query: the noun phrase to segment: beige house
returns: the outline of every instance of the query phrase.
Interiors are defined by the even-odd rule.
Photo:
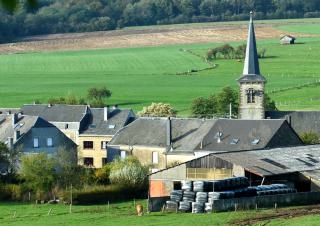
[[[78,139],[79,143],[78,150],[78,154],[80,163],[90,167],[96,168],[100,168],[106,163],[108,158],[107,153],[107,144],[112,138],[114,134],[125,126],[129,123],[134,120],[134,114],[131,110],[125,109],[111,108],[105,107],[107,108],[91,108],[89,122],[86,128],[80,132]]]

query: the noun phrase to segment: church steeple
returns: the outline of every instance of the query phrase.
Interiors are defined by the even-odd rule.
[[[253,21],[253,12],[250,12],[250,19],[248,31],[248,36],[247,40],[246,53],[244,67],[243,72],[243,76],[237,81],[264,81],[265,83],[266,79],[260,74],[259,60],[258,57],[256,41],[254,26]]]
[[[264,86],[266,82],[265,77],[261,75],[260,71],[258,55],[257,51],[256,40],[253,21],[253,12],[250,12],[250,19],[248,31],[248,35],[245,60],[243,74],[238,80],[240,87],[240,94],[239,117],[241,119],[263,119],[265,115],[264,106]]]

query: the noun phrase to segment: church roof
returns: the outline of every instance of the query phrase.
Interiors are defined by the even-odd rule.
[[[254,27],[252,15],[252,11],[251,13],[248,32],[248,38],[247,43],[245,60],[243,72],[243,76],[237,81],[242,82],[251,82],[253,81],[266,82],[266,79],[260,74],[260,70],[258,56],[256,42]]]

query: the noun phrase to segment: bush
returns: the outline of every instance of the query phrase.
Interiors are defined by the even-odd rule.
[[[304,144],[312,145],[316,144],[320,144],[320,135],[314,132],[306,132],[301,134],[300,133],[300,137]]]
[[[73,202],[76,204],[106,204],[108,201],[111,202],[126,201],[135,198],[139,199],[142,198],[147,198],[147,188],[139,189],[135,189],[118,185],[109,185],[107,186],[97,186],[91,187],[87,189],[75,191],[73,194]],[[69,200],[70,196],[70,191],[64,193],[63,197],[60,197],[64,200]]]
[[[0,200],[5,201],[21,201],[22,199],[23,194],[23,190],[21,186],[20,185],[12,184],[3,184],[5,185],[0,185]]]
[[[138,189],[142,189],[146,187],[147,187],[147,183],[149,168],[146,166],[142,166],[140,162],[134,157],[129,157],[124,160],[117,159],[111,164],[110,181],[113,184],[117,184],[124,187]]]
[[[141,116],[161,117],[168,117],[175,116],[176,114],[176,112],[170,104],[162,103],[152,103],[150,106],[146,107],[144,107],[142,111],[138,112],[138,115]]]

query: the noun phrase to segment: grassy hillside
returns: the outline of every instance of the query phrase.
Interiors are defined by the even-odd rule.
[[[214,62],[219,66],[214,69],[195,73],[187,76],[176,75],[176,73],[183,72],[193,69],[201,69],[210,66],[198,56],[191,54],[188,50],[201,56],[205,55],[208,48],[220,45],[216,43],[208,44],[177,45],[167,46],[79,51],[51,52],[0,55],[0,107],[17,107],[25,103],[30,103],[35,100],[45,101],[51,97],[63,96],[71,93],[80,96],[85,96],[88,87],[106,85],[114,93],[108,104],[118,104],[122,107],[131,107],[135,110],[139,110],[152,102],[169,102],[178,110],[180,115],[186,115],[190,113],[190,104],[193,99],[200,96],[207,96],[220,90],[225,86],[237,87],[236,80],[242,72],[243,63],[235,60],[218,60]],[[297,45],[291,46],[280,46],[278,39],[258,41],[258,49],[267,48],[267,58],[261,60],[261,71],[268,78],[267,91],[276,102],[281,110],[289,110],[296,109],[303,110],[320,109],[320,99],[319,84],[313,84],[320,79],[320,37],[300,38]],[[280,29],[296,32],[300,30],[299,25],[289,25]],[[305,31],[320,32],[320,28],[313,30],[313,24],[309,24]],[[240,43],[231,43],[235,45]]]

